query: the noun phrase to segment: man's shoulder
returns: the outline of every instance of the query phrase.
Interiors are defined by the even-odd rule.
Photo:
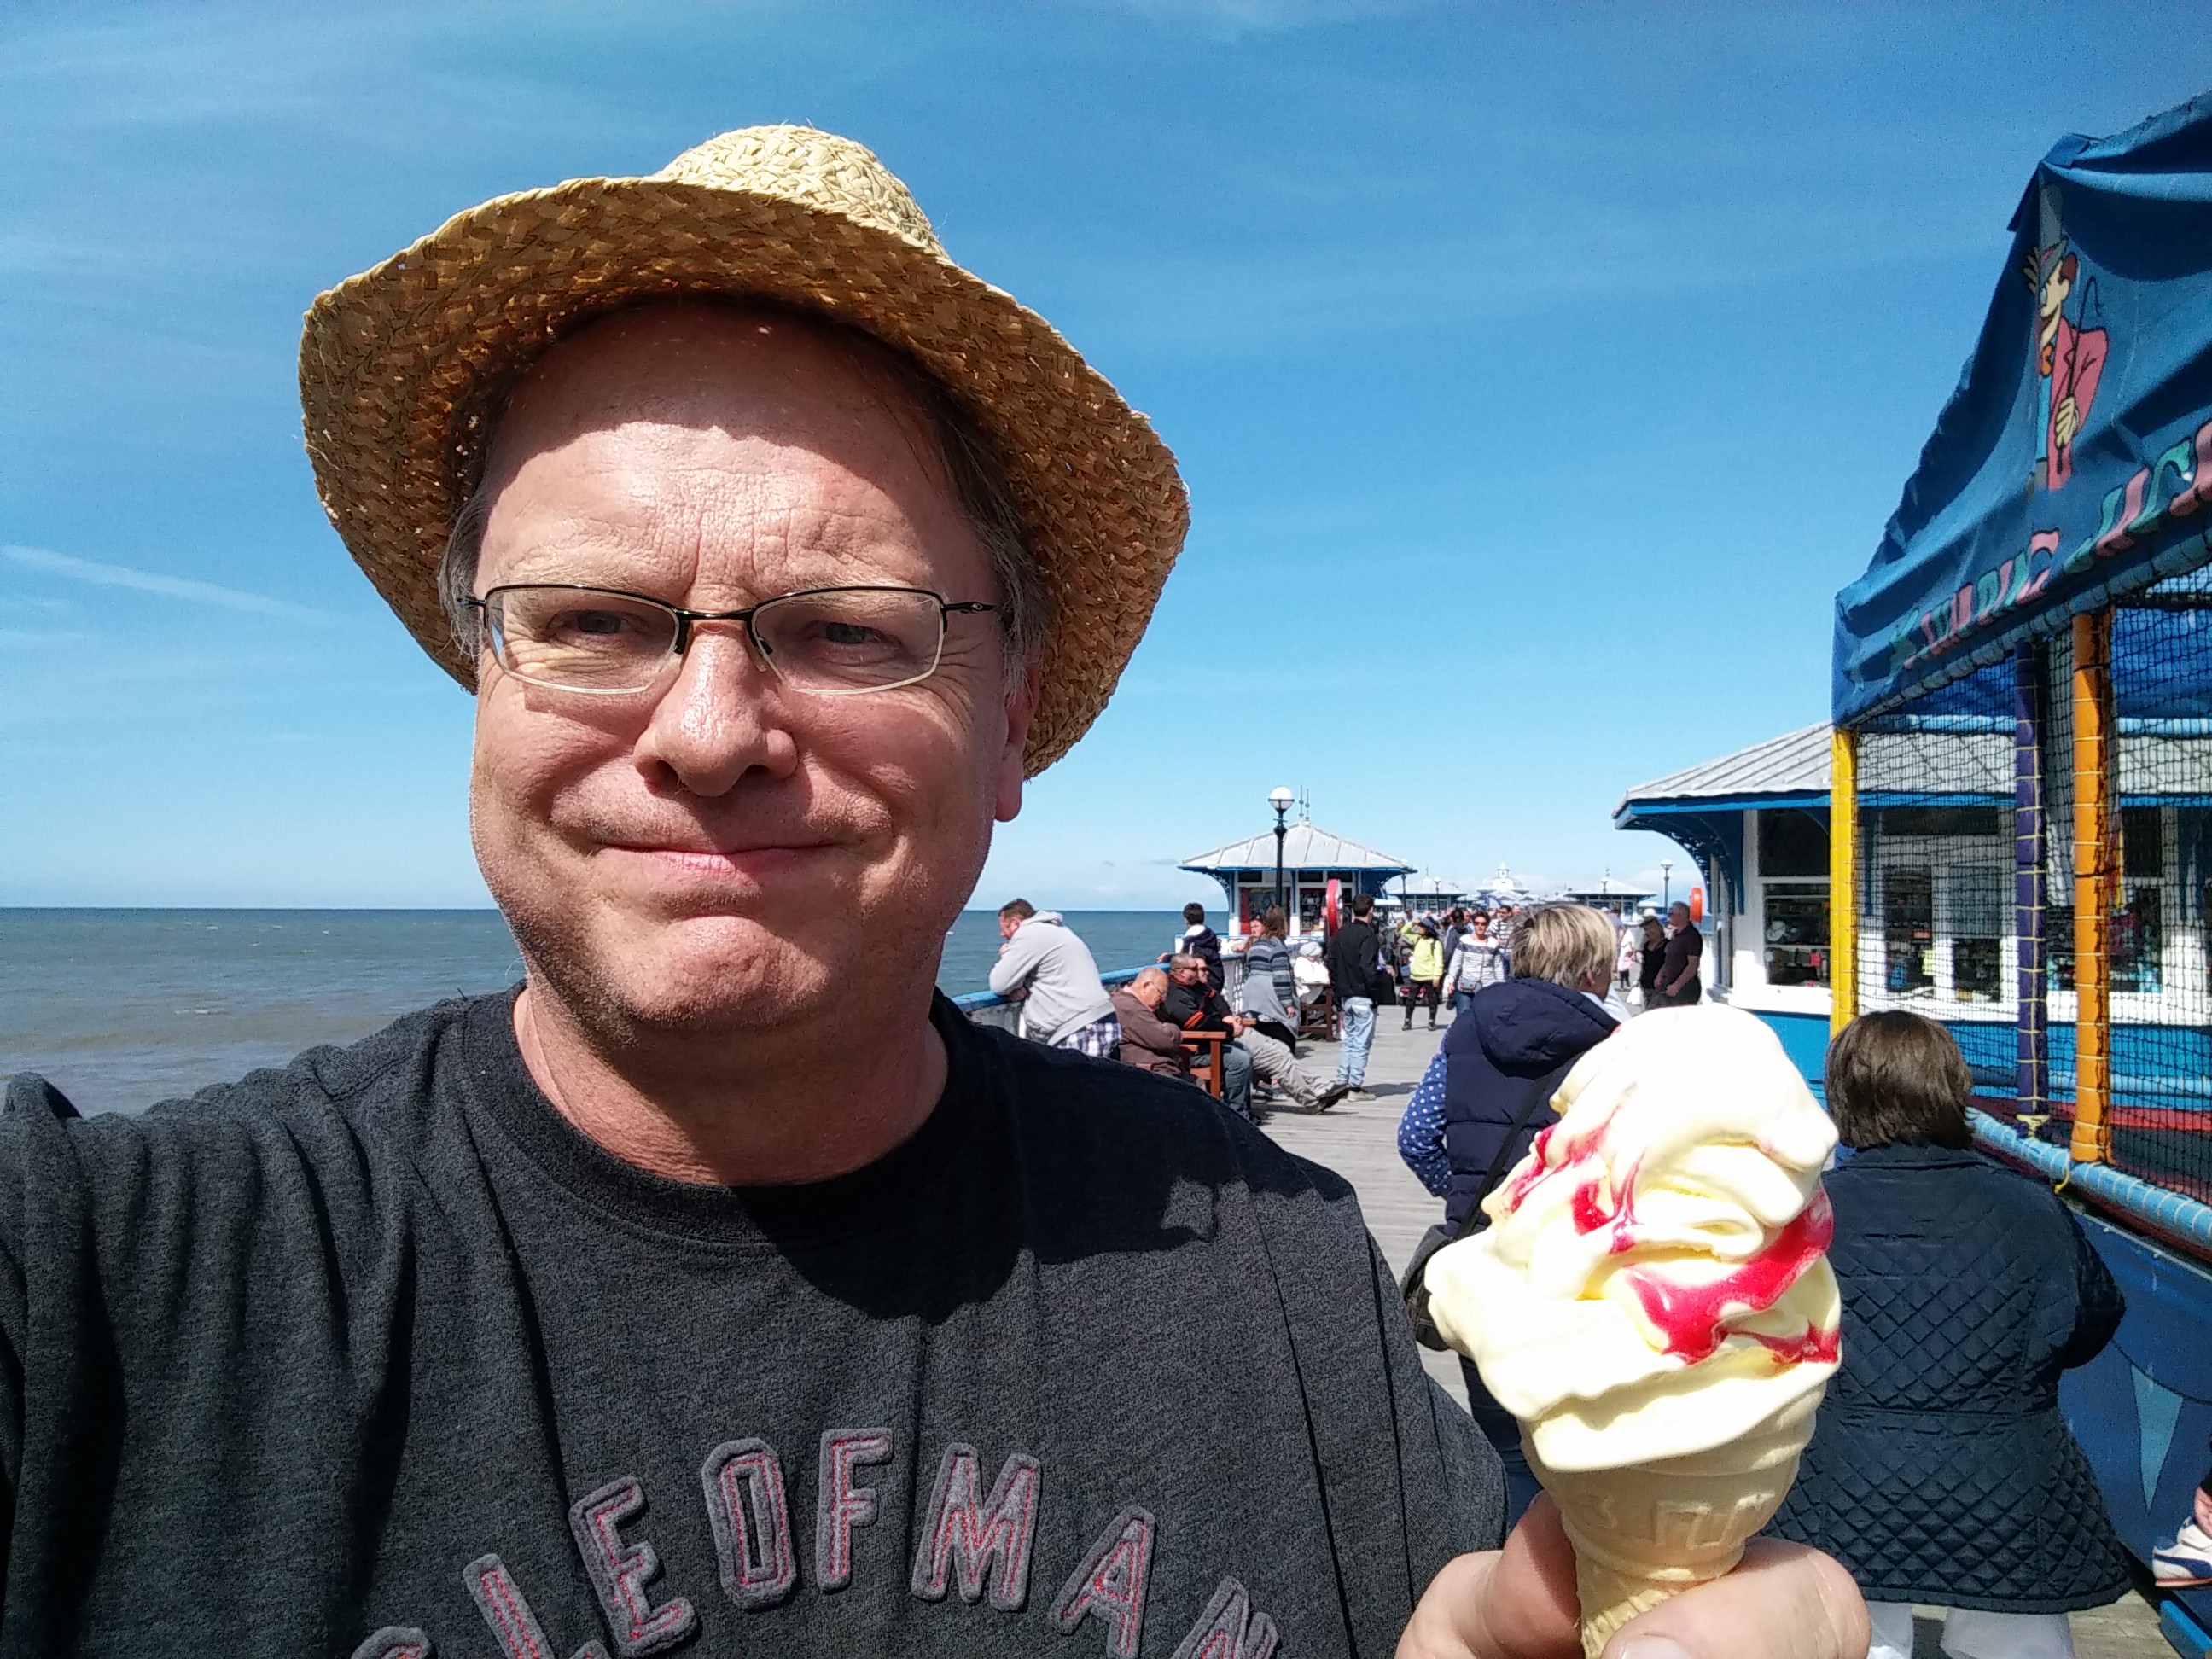
[[[1356,1200],[1348,1183],[1333,1171],[1292,1155],[1192,1083],[1016,1038],[1009,1033],[980,1027],[976,1033],[991,1068],[1000,1079],[1030,1170],[1042,1180],[1062,1181],[1073,1170],[1084,1184],[1153,1191],[1165,1182],[1246,1189],[1255,1195],[1346,1208],[1357,1218]]]
[[[64,1155],[90,1173],[102,1164],[144,1164],[175,1156],[192,1164],[228,1156],[256,1161],[260,1142],[283,1143],[313,1158],[322,1142],[390,1137],[426,1116],[441,1050],[456,1038],[474,1008],[504,1007],[505,997],[447,1001],[410,1012],[360,1042],[310,1048],[283,1066],[256,1069],[238,1080],[153,1104],[142,1113],[81,1117],[64,1093],[40,1075],[26,1073],[9,1080],[0,1120],[0,1150],[15,1159],[58,1134],[68,1147]]]
[[[1158,1018],[1158,1014],[1124,986],[1118,985],[1107,988],[1109,1001],[1126,1028],[1133,1024],[1140,1024]]]

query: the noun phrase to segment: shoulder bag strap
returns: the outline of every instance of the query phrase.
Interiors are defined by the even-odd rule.
[[[1492,1164],[1468,1212],[1449,1237],[1453,1243],[1474,1231],[1475,1219],[1483,1215],[1482,1205],[1510,1168],[1509,1156],[1538,1107],[1555,1093],[1555,1085],[1567,1067],[1559,1068],[1535,1081],[1529,1095],[1496,1152]]]

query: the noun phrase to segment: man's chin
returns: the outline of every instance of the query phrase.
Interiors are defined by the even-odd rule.
[[[730,914],[665,918],[625,917],[613,926],[557,939],[518,939],[538,969],[533,975],[591,1024],[652,1030],[672,1036],[757,1033],[821,1015],[848,989],[833,964],[841,956],[832,939],[793,937],[753,917]]]
[[[756,1028],[801,1018],[836,995],[840,979],[832,964],[841,955],[830,939],[795,937],[750,916],[719,915],[686,917],[653,925],[623,942],[606,965],[610,984],[624,987],[639,1016],[652,1024],[714,1029]]]

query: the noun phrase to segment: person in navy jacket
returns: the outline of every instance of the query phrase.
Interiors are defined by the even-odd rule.
[[[1960,1659],[2071,1659],[2067,1613],[2117,1601],[2130,1583],[2125,1559],[2087,1461],[2058,1410],[2058,1377],[2102,1350],[2122,1320],[2124,1299],[2071,1212],[2044,1185],[1998,1167],[1972,1150],[1966,1115],[1972,1079],[1954,1039],[1940,1024],[1908,1012],[1862,1016],[1834,1041],[1826,1062],[1827,1101],[1843,1144],[1857,1151],[1825,1181],[1836,1219],[1830,1258],[1843,1290],[1843,1355],[1793,1488],[1770,1529],[1833,1553],[1860,1583],[1874,1620],[1873,1659],[1910,1659],[1913,1602],[1949,1608],[1942,1650]]]
[[[1576,1060],[1619,1028],[1627,1011],[1603,1000],[1612,983],[1616,936],[1610,921],[1592,908],[1563,902],[1537,906],[1521,917],[1511,937],[1511,978],[1482,987],[1456,1017],[1408,1104],[1397,1136],[1401,1156],[1431,1193],[1446,1200],[1445,1224],[1455,1228],[1527,1152],[1536,1134],[1558,1120],[1549,1103]],[[1461,1361],[1472,1413],[1498,1452],[1504,1469],[1509,1522],[1525,1512],[1539,1489],[1522,1449],[1518,1425],[1490,1394],[1472,1362]]]

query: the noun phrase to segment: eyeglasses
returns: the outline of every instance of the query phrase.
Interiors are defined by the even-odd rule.
[[[628,592],[575,584],[501,586],[465,603],[482,613],[495,656],[505,671],[532,684],[586,694],[638,693],[652,689],[681,660],[700,622],[741,623],[758,659],[796,691],[846,696],[891,690],[927,679],[939,666],[949,615],[994,612],[996,606],[979,602],[948,602],[931,591],[895,586],[825,587],[787,593],[738,611],[699,611]]]

